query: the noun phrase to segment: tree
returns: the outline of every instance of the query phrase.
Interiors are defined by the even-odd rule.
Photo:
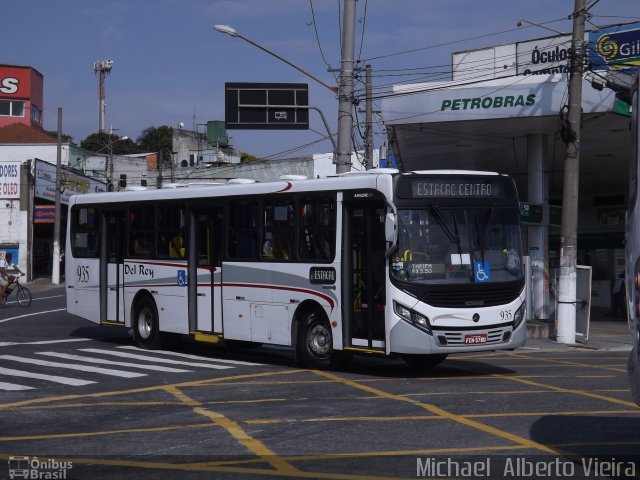
[[[118,155],[124,155],[138,153],[142,151],[138,145],[129,138],[125,139],[121,139],[122,137],[104,132],[98,132],[88,135],[80,144],[81,148],[93,152],[104,154],[109,153],[108,145],[112,145],[113,154]]]
[[[255,156],[245,152],[240,152],[241,159],[241,163],[247,163],[259,161],[262,159]]]
[[[165,125],[159,127],[150,127],[144,130],[138,140],[138,144],[142,152],[156,152],[165,151],[172,152],[173,128]]]

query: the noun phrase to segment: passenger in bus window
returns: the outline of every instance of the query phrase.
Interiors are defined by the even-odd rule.
[[[273,236],[273,258],[281,260],[288,260],[290,257],[290,243],[286,238],[287,232],[281,232]]]
[[[133,245],[133,254],[141,256],[147,256],[151,254],[151,248],[150,244],[148,240],[144,238],[135,238]]]
[[[184,258],[185,254],[184,239],[181,233],[177,233],[177,234],[173,236],[169,243],[169,256],[172,258]]]

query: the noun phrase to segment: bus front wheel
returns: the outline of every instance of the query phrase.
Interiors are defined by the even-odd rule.
[[[415,368],[426,369],[432,368],[443,362],[447,358],[448,354],[405,354],[400,357],[408,364],[408,365]]]
[[[296,346],[296,359],[308,368],[323,369],[334,369],[343,366],[351,359],[351,355],[346,352],[334,350],[331,328],[327,319],[316,311],[311,310],[305,313],[298,326]]]
[[[159,330],[159,321],[156,304],[150,297],[143,297],[138,302],[135,310],[133,330],[136,343],[140,348],[147,349],[159,349],[162,345],[162,337]]]

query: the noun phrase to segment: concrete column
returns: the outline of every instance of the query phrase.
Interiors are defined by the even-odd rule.
[[[528,202],[543,205],[542,225],[529,225],[527,229],[529,252],[525,252],[531,257],[531,266],[533,298],[529,299],[532,304],[532,311],[536,319],[549,319],[548,270],[548,230],[549,220],[547,172],[545,166],[548,141],[547,135],[536,134],[527,136],[528,193]]]

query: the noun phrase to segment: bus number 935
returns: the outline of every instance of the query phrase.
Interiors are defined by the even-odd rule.
[[[89,266],[85,265],[79,265],[77,268],[77,282],[80,283],[88,283],[89,281]]]

